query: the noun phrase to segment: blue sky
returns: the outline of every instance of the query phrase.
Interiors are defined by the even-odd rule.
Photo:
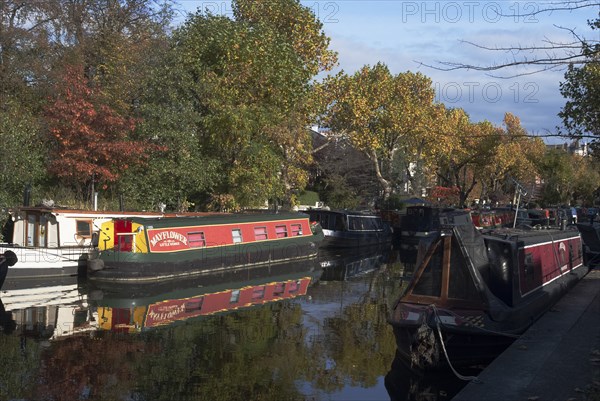
[[[565,101],[559,93],[559,82],[563,79],[564,69],[514,77],[531,70],[503,70],[492,73],[505,78],[491,76],[473,70],[440,71],[420,64],[436,64],[439,60],[485,66],[502,63],[513,58],[510,53],[480,49],[463,42],[468,41],[490,47],[499,47],[545,45],[545,41],[558,42],[572,42],[572,36],[566,27],[587,38],[599,39],[598,32],[591,32],[585,21],[598,17],[598,7],[571,11],[540,12],[552,6],[553,2],[511,1],[430,1],[362,0],[308,1],[301,0],[302,4],[312,9],[323,24],[324,31],[331,39],[331,48],[339,53],[339,68],[351,74],[364,65],[373,65],[378,62],[386,63],[392,72],[419,71],[432,79],[438,100],[448,107],[461,107],[470,115],[473,122],[487,120],[500,126],[505,112],[511,112],[520,118],[523,126],[532,134],[544,135],[555,132],[560,120],[557,115]],[[184,11],[194,11],[199,7],[220,14],[231,15],[230,1],[179,0]],[[561,143],[563,139],[547,138],[548,143]]]

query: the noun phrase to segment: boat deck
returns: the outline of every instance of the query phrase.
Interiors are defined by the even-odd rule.
[[[592,391],[597,398],[600,394],[600,348],[600,270],[594,269],[585,277],[548,312],[485,369],[478,377],[479,382],[472,382],[451,400],[456,401],[465,401],[545,400],[583,400],[587,391]]]

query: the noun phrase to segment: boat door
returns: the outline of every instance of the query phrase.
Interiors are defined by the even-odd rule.
[[[49,224],[49,220],[47,214],[41,213],[28,212],[26,216],[26,246],[35,247],[47,247],[48,245],[47,236]]]

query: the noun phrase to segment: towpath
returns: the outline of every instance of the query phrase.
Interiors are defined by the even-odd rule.
[[[564,401],[587,400],[600,401],[600,269],[593,269],[549,311],[480,374],[477,381],[470,383],[451,400],[453,401],[503,401],[512,400],[535,401]]]

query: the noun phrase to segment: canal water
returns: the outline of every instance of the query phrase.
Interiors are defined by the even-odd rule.
[[[393,304],[405,286],[414,267],[412,255],[391,249],[322,252],[317,261],[239,270],[218,275],[158,285],[134,286],[100,286],[84,281],[55,283],[47,287],[5,286],[0,294],[0,310],[2,363],[0,367],[0,400],[119,400],[302,401],[449,400],[466,384],[449,372],[420,376],[410,372],[395,357],[396,346],[392,330],[386,319]]]

